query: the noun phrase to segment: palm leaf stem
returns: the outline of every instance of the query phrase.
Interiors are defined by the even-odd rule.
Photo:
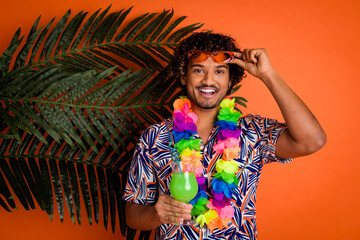
[[[136,105],[126,106],[107,106],[87,105],[81,105],[66,103],[60,102],[56,102],[44,100],[35,99],[23,98],[17,98],[5,97],[1,99],[0,100],[17,101],[33,102],[46,104],[59,105],[71,107],[76,108],[82,108],[89,109],[87,108],[96,109],[112,109],[110,110],[119,109],[131,109],[144,108],[156,106],[166,106],[171,105],[171,102],[163,103],[140,104]]]
[[[115,168],[111,166],[100,164],[82,160],[80,160],[73,158],[67,158],[54,156],[46,155],[47,156],[41,155],[1,155],[0,157],[0,161],[1,159],[20,158],[30,158],[49,159],[53,159],[57,160],[73,162],[78,163],[95,166],[112,170],[120,173],[123,174],[127,173],[127,172],[117,168]]]
[[[27,69],[40,67],[41,65],[45,65],[57,59],[65,56],[83,52],[93,50],[99,48],[111,46],[125,46],[129,45],[129,46],[133,45],[150,46],[157,46],[157,47],[161,46],[165,46],[172,47],[177,46],[177,43],[171,43],[145,42],[110,42],[108,43],[100,44],[80,49],[75,49],[71,51],[65,52],[61,54],[51,57],[48,58],[41,62],[29,63],[28,65],[24,65],[16,69],[12,69],[11,72],[13,74],[17,74],[15,73],[20,72]]]

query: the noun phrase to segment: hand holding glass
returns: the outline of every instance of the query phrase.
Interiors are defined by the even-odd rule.
[[[182,165],[186,165],[179,163],[171,162],[172,172],[173,170],[172,177],[170,184],[170,191],[174,199],[184,203],[189,203],[196,195],[198,191],[198,184],[194,172],[195,167],[193,163],[187,164],[186,168],[182,169]],[[193,221],[185,221],[181,224],[188,225],[193,224]]]

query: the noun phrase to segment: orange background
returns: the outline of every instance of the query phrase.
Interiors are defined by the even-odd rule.
[[[0,53],[4,51],[16,29],[22,27],[22,33],[26,34],[37,17],[42,14],[41,25],[45,25],[52,17],[57,16],[57,20],[71,7],[73,15],[84,9],[92,13],[99,8],[103,9],[112,3],[112,11],[135,6],[130,16],[134,17],[146,12],[159,12],[165,9],[175,8],[175,16],[188,15],[185,25],[200,22],[205,23],[204,29],[211,29],[217,32],[229,34],[236,39],[242,48],[263,47],[267,49],[273,65],[280,73],[293,90],[306,102],[323,126],[328,136],[328,141],[325,147],[314,155],[295,159],[290,165],[271,164],[264,167],[257,195],[257,212],[259,239],[265,240],[280,239],[294,240],[331,239],[360,239],[359,219],[360,215],[359,199],[360,193],[358,183],[360,161],[359,146],[359,135],[360,104],[359,100],[360,80],[360,17],[360,2],[356,0],[303,0],[299,1],[291,0],[229,0],[225,1],[197,0],[142,0],[122,1],[94,0],[63,0],[59,1],[43,0],[2,1],[0,20]],[[0,207],[0,239],[74,239],[101,240],[120,239],[119,229],[113,234],[101,225],[89,226],[83,213],[83,226],[73,225],[67,214],[64,223],[60,223],[56,214],[52,223],[43,211],[26,211],[21,207],[13,213],[8,213]],[[280,112],[270,94],[259,80],[249,77],[244,80],[243,85],[238,94],[249,100],[248,107],[244,112],[282,119]]]

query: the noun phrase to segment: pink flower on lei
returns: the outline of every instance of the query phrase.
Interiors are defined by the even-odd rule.
[[[228,203],[226,203],[226,204],[223,208],[214,206],[213,203],[213,199],[209,199],[210,203],[209,202],[206,206],[210,209],[216,210],[218,214],[222,219],[231,218],[234,216],[234,208]]]
[[[213,149],[218,153],[222,153],[225,148],[234,148],[239,145],[240,139],[237,139],[232,137],[224,140],[219,140],[218,143],[213,146]]]

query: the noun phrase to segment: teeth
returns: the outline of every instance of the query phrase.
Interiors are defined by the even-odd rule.
[[[201,92],[212,93],[216,91],[213,89],[200,89]]]

